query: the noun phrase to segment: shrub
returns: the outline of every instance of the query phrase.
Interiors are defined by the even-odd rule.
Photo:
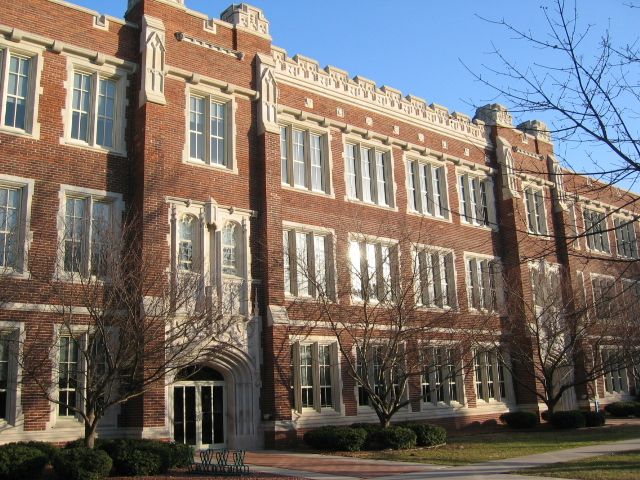
[[[48,462],[48,456],[39,449],[32,446],[14,443],[0,447],[0,480],[28,480],[40,476],[45,466]]]
[[[538,424],[538,415],[532,412],[522,411],[518,411],[516,412],[511,412],[505,413],[500,416],[500,420],[508,426],[513,429],[519,429],[532,428]]]
[[[372,448],[406,449],[414,447],[417,441],[416,434],[409,428],[398,426],[393,426],[386,428],[380,428],[377,430],[370,433],[367,439],[367,444],[372,446]]]
[[[171,457],[170,468],[183,468],[189,466],[193,462],[194,456],[194,450],[192,446],[184,444],[170,443],[168,446],[171,453]]]
[[[178,451],[171,444],[154,440],[140,439],[115,439],[113,440],[105,440],[96,445],[98,448],[106,452],[113,459],[113,473],[117,475],[127,476],[144,475],[154,475],[165,473],[173,466],[174,461],[184,461],[174,453]],[[191,456],[189,463],[193,460]]]
[[[567,411],[555,412],[550,415],[550,421],[552,425],[556,428],[562,429],[575,428],[581,428],[586,425],[586,421],[585,416],[582,411],[574,410],[572,411]]]
[[[309,446],[322,450],[355,451],[359,451],[363,446],[367,437],[367,433],[363,428],[325,426],[317,429],[311,430],[305,433],[304,440]]]
[[[20,442],[13,442],[6,445],[20,445],[29,447],[37,449],[46,455],[49,463],[52,463],[55,456],[59,449],[54,445],[50,443],[37,441],[24,441]]]
[[[597,427],[605,425],[605,413],[601,411],[599,412],[594,412],[591,411],[587,412],[582,412],[585,418],[587,428],[588,427]]]
[[[640,405],[640,403],[636,402],[621,402],[616,402],[606,405],[604,409],[606,412],[615,417],[628,417],[633,415],[637,415]]]
[[[413,430],[416,436],[416,444],[419,446],[424,446],[431,447],[445,444],[447,435],[446,430],[442,427],[430,424],[414,423],[405,423],[400,426]]]
[[[68,448],[60,451],[56,456],[53,463],[54,469],[59,478],[67,480],[98,480],[108,476],[112,467],[112,460],[107,453],[99,449],[89,449],[85,447],[79,447],[75,448]]]

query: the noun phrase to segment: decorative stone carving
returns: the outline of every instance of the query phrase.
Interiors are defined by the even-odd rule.
[[[419,133],[418,135],[418,139],[420,142],[424,142],[425,140],[425,135],[423,133]]]
[[[269,23],[261,9],[244,3],[239,4],[234,4],[227,8],[221,15],[221,20],[225,21],[231,24],[264,36],[269,36]]]
[[[514,160],[511,146],[503,137],[498,137],[496,150],[498,163],[502,174],[503,194],[504,198],[519,198],[520,196],[517,190],[516,178],[514,164]]]
[[[532,135],[537,139],[544,142],[548,143],[552,143],[551,135],[546,124],[539,120],[529,120],[518,125],[518,129],[522,130],[523,132],[528,133]]]
[[[309,97],[305,98],[305,107],[308,108],[313,108],[314,106],[314,102],[312,98],[307,98]]]
[[[140,103],[142,105],[148,102],[158,103],[163,105],[166,104],[164,93],[166,71],[165,70],[165,59],[166,47],[165,28],[163,22],[159,19],[144,14],[142,21],[141,41],[142,61],[142,73]]]
[[[256,67],[259,84],[260,99],[258,105],[258,133],[261,134],[267,132],[279,134],[280,130],[278,124],[278,106],[277,101],[278,93],[277,84],[274,74],[275,63],[271,57],[257,53]]]
[[[365,119],[365,123],[369,126],[372,126],[373,124],[373,119],[371,117],[367,116]]]
[[[563,178],[563,174],[558,161],[557,160],[554,155],[547,155],[547,161],[548,169],[550,173],[551,180],[555,186],[552,189],[552,196],[554,200],[554,210],[557,212],[567,211],[569,208],[566,192],[564,188]]]
[[[107,18],[106,15],[102,14],[96,14],[93,18],[93,26],[96,28],[103,30],[108,30],[109,28],[109,23]]]
[[[337,107],[336,110],[336,115],[341,118],[343,118],[345,116],[344,109],[340,107]]]
[[[512,117],[508,110],[505,106],[495,103],[497,104],[489,104],[479,108],[476,111],[475,119],[481,120],[488,125],[496,125],[509,127],[513,127],[513,122]]]

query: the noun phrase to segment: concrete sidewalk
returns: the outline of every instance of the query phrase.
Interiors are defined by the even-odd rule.
[[[577,460],[606,454],[640,449],[640,429],[639,438],[612,443],[588,446],[571,449],[557,450],[545,453],[512,458],[462,466],[448,466],[362,459],[338,456],[293,453],[277,451],[248,452],[246,461],[251,464],[252,471],[262,472],[314,480],[327,479],[351,480],[360,479],[391,480],[441,479],[456,480],[531,480],[544,478],[530,476],[508,475],[509,472],[556,463]]]

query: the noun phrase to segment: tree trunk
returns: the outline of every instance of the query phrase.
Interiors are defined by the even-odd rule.
[[[93,449],[95,445],[95,442],[99,417],[97,417],[95,413],[91,411],[87,413],[87,418],[85,421],[85,432],[84,441],[87,448]]]

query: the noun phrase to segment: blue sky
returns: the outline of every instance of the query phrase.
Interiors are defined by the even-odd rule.
[[[406,0],[400,1],[378,0],[328,0],[312,2],[304,0],[253,0],[248,2],[263,9],[269,21],[274,44],[285,49],[292,56],[297,53],[316,59],[323,66],[329,64],[348,71],[351,76],[359,75],[375,81],[378,86],[387,85],[446,107],[451,111],[460,111],[473,116],[474,106],[496,101],[494,93],[474,80],[463,64],[478,72],[482,72],[482,64],[497,65],[492,53],[494,44],[508,57],[524,64],[535,60],[539,53],[512,39],[503,29],[479,18],[504,19],[520,27],[538,31],[544,27],[542,6],[549,5],[549,0],[493,0],[480,2],[467,0]],[[629,0],[578,0],[582,22],[593,24],[596,31],[609,27],[618,40],[629,40],[636,37],[637,13],[624,6]],[[73,0],[78,4],[121,18],[126,8],[126,0]],[[226,0],[186,0],[187,7],[217,18],[231,2]],[[573,166],[583,164],[584,148],[557,148]],[[516,123],[534,117],[525,115],[514,118]],[[551,120],[536,114],[542,120]]]

